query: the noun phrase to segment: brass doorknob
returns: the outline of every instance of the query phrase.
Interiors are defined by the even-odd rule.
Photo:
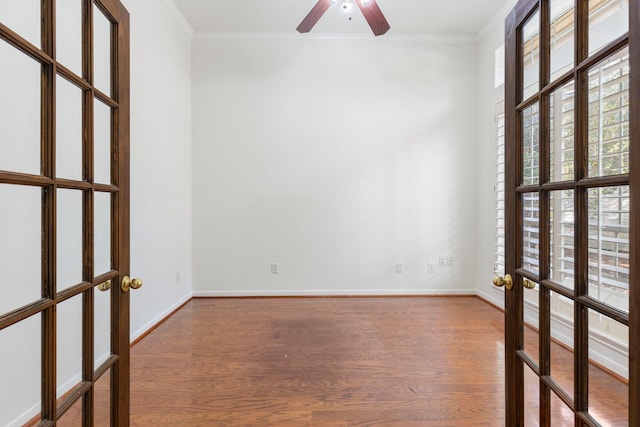
[[[524,280],[523,278],[523,284],[524,288],[529,289],[535,289],[536,287],[536,283],[530,280],[525,278]]]
[[[131,289],[139,289],[143,284],[142,280],[138,278],[131,279],[129,276],[125,276],[122,280],[122,283],[121,288],[123,292],[128,292],[130,288]]]
[[[504,286],[507,290],[511,290],[513,287],[513,282],[511,277],[508,273],[504,276],[496,276],[493,281],[494,286],[498,287],[502,287]]]

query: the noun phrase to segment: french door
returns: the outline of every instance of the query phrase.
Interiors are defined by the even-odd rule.
[[[579,426],[640,426],[640,287],[638,242],[640,226],[640,117],[636,111],[640,103],[640,8],[637,0],[520,0],[506,20],[506,168],[505,172],[506,242],[505,277],[495,279],[494,284],[506,287],[506,425]]]
[[[0,2],[0,426],[129,425],[129,289],[139,287],[142,282],[128,280],[129,260],[129,15],[119,0],[8,0]]]

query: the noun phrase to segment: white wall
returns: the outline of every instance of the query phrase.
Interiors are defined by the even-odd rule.
[[[496,290],[491,283],[494,276],[494,270],[496,247],[496,195],[494,189],[497,171],[496,160],[496,134],[494,121],[497,103],[504,99],[504,84],[495,87],[495,52],[504,42],[504,20],[517,1],[507,0],[502,7],[495,15],[492,21],[487,23],[478,35],[477,44],[477,105],[478,123],[476,136],[477,150],[477,162],[476,187],[477,197],[476,216],[477,244],[475,250],[476,273],[475,278],[478,295],[503,308],[504,303],[502,290]]]
[[[279,37],[263,38],[196,35],[193,47],[193,216],[194,292],[198,295],[254,295],[475,293],[475,274],[476,77],[476,52],[472,41],[398,41],[370,38],[340,41]],[[453,267],[439,266],[439,256],[453,256]],[[279,263],[279,274],[270,274],[270,263]],[[404,274],[396,273],[396,263],[404,263]]]
[[[170,0],[127,0],[123,2],[131,14],[131,275],[143,279],[145,286],[131,295],[131,335],[133,340],[191,297],[191,42],[192,34]]]

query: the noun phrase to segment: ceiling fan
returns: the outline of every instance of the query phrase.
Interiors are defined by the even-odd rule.
[[[375,36],[383,35],[391,28],[375,0],[319,0],[309,13],[303,20],[297,28],[297,32],[304,33],[309,32],[324,14],[331,5],[339,4],[342,11],[349,13],[354,10],[354,3],[357,5],[367,21]]]

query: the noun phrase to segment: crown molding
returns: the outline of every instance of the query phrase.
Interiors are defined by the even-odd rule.
[[[233,42],[256,41],[271,42],[269,41],[322,42],[342,42],[369,43],[379,43],[435,45],[476,45],[476,37],[472,35],[411,35],[407,34],[376,36],[365,34],[350,34],[328,33],[302,34],[294,32],[288,33],[253,33],[231,32],[195,32],[193,38],[193,42]]]
[[[165,0],[165,2],[169,8],[174,14],[178,19],[181,24],[188,33],[190,37],[194,38],[193,37],[195,33],[193,28],[189,22],[181,11],[177,6],[173,0]]]

